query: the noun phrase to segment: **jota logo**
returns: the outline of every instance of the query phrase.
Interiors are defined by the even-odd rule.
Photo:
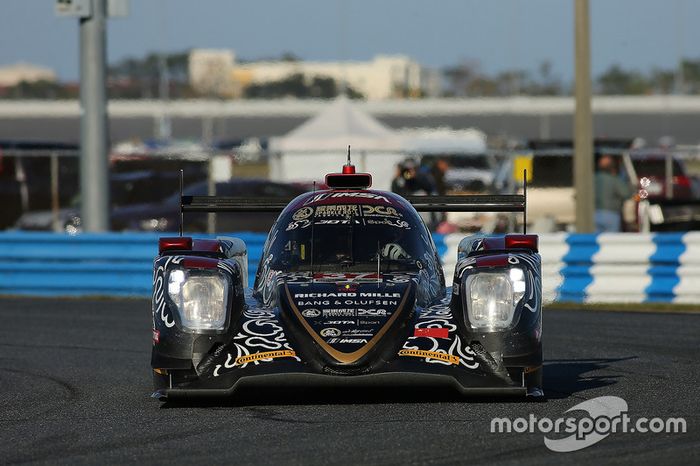
[[[634,420],[627,414],[628,408],[627,402],[621,398],[613,396],[604,396],[585,401],[570,408],[565,412],[582,411],[586,413],[582,416],[561,417],[554,420],[546,417],[539,418],[532,414],[527,418],[522,417],[511,420],[506,418],[494,418],[491,422],[491,433],[498,433],[531,433],[540,432],[545,434],[544,443],[547,448],[555,452],[570,452],[577,451],[595,444],[607,437],[612,433],[685,433],[687,429],[685,418],[669,418],[665,419],[640,417]],[[564,437],[560,434],[571,434]]]

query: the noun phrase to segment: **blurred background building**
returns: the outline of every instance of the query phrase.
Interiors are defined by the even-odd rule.
[[[527,167],[530,178],[530,221],[537,231],[571,229],[573,220],[572,135],[574,109],[570,2],[524,4],[515,1],[443,4],[438,8],[410,0],[397,7],[360,0],[266,6],[248,4],[245,9],[224,0],[208,0],[202,7],[186,0],[132,2],[127,18],[109,21],[107,83],[113,228],[170,228],[170,217],[151,205],[140,207],[143,219],[132,210],[133,204],[158,203],[168,212],[180,168],[186,168],[185,184],[195,186],[214,176],[217,182],[241,185],[244,178],[255,179],[263,189],[280,190],[279,183],[305,190],[344,160],[347,146],[351,144],[357,168],[373,172],[375,187],[387,189],[401,176],[438,192],[512,193],[522,181],[522,168]],[[693,46],[697,33],[690,20],[700,7],[685,1],[621,0],[596,4],[593,23],[592,118],[596,157],[604,152],[617,157],[617,167],[639,195],[625,211],[627,229],[700,228],[700,58]],[[0,49],[0,200],[6,207],[0,216],[0,226],[79,231],[79,166],[81,115],[77,26],[56,20],[52,11],[15,3],[0,20],[2,42],[16,45]],[[645,227],[639,215],[645,201],[666,202],[646,217],[657,222]],[[484,228],[484,219],[463,219],[453,222],[467,229]],[[622,17],[630,22],[630,28],[618,28]],[[493,228],[514,227],[491,221]],[[131,218],[126,227],[116,218]],[[27,24],[41,24],[32,32]]]
[[[376,100],[396,98],[436,97],[442,94],[441,76],[438,70],[428,69],[409,57],[401,55],[377,55],[370,61],[340,61],[326,62],[301,60],[291,55],[283,56],[280,60],[268,61],[237,62],[233,50],[192,49],[189,53],[189,82],[195,92],[205,95],[234,98],[244,97],[247,91],[254,98],[266,93],[274,93],[274,85],[280,86],[299,84],[318,87],[317,94],[311,97],[329,97],[322,87],[341,86],[352,96],[363,97],[369,100]]]
[[[40,81],[55,82],[57,79],[56,73],[50,68],[33,64],[20,62],[15,64],[0,66],[0,86],[5,87],[15,86],[23,82],[35,83]]]

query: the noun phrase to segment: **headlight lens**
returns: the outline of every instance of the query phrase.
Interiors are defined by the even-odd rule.
[[[476,328],[490,330],[498,330],[510,327],[513,321],[515,310],[517,305],[524,295],[526,288],[524,271],[518,268],[514,268],[504,273],[480,273],[468,276],[465,287],[468,291],[467,300],[468,319],[471,325]]]
[[[194,330],[208,329],[213,330],[222,330],[225,326],[229,287],[228,279],[217,271],[211,272],[198,271],[194,272],[175,269],[170,272],[168,282],[168,294],[177,307],[182,325],[187,328]]]

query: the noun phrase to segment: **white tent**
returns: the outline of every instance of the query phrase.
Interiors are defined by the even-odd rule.
[[[369,171],[373,176],[373,187],[379,189],[389,189],[396,165],[406,156],[401,151],[401,142],[394,131],[360,110],[347,97],[341,96],[328,105],[324,110],[284,136],[272,139],[270,143],[271,161],[270,169],[271,179],[279,181],[301,181],[322,180],[326,173],[338,172],[346,159],[347,146],[350,145],[353,161],[359,171]]]

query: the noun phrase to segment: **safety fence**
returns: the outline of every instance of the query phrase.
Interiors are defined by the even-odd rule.
[[[542,256],[543,289],[546,300],[578,302],[657,302],[700,303],[700,232],[656,234],[549,234],[540,236],[540,252]],[[97,295],[114,296],[150,296],[153,259],[157,253],[157,234],[135,233],[84,234],[72,236],[52,233],[0,232],[0,294],[63,296]],[[433,236],[444,264],[447,281],[451,284],[459,242],[464,235]],[[266,235],[251,233],[237,233],[224,236],[236,236],[246,242],[248,249],[250,285],[253,281]]]

